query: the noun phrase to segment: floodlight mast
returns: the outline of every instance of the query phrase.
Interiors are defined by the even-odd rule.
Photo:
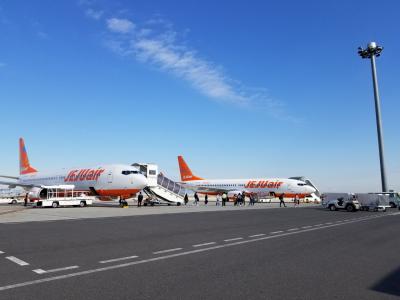
[[[382,187],[382,192],[388,192],[386,177],[385,165],[384,160],[384,152],[383,139],[381,118],[380,103],[378,84],[377,80],[376,61],[376,57],[380,57],[383,47],[379,46],[374,42],[370,42],[365,50],[361,47],[358,48],[358,54],[364,59],[370,58],[371,62],[372,75],[374,91],[375,107],[377,128],[378,140],[379,151],[380,163],[381,179]]]

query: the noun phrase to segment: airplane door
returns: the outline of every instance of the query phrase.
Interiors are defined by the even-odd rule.
[[[112,170],[110,170],[107,175],[107,181],[108,183],[112,183],[113,181],[113,175]]]

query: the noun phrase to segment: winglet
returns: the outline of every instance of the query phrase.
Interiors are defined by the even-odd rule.
[[[178,156],[178,160],[181,178],[182,181],[188,181],[199,180],[203,180],[203,178],[198,177],[194,175],[186,163],[182,156]]]
[[[20,175],[23,175],[37,172],[37,170],[35,168],[31,167],[29,161],[25,146],[25,144],[23,138],[20,138],[19,141],[19,150],[20,170]]]

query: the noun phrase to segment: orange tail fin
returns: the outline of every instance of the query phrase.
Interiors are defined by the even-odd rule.
[[[178,156],[178,160],[181,178],[182,181],[189,181],[198,180],[202,180],[203,178],[198,177],[194,175],[184,160],[182,156]]]
[[[35,168],[31,167],[29,161],[25,146],[25,144],[23,138],[20,138],[19,141],[19,150],[20,170],[20,175],[28,174],[37,172],[37,170]]]

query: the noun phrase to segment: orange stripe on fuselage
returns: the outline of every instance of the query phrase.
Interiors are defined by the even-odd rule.
[[[130,197],[134,195],[140,191],[140,189],[110,189],[104,190],[96,190],[97,194],[101,196],[105,196],[118,197],[118,196],[123,197]]]

